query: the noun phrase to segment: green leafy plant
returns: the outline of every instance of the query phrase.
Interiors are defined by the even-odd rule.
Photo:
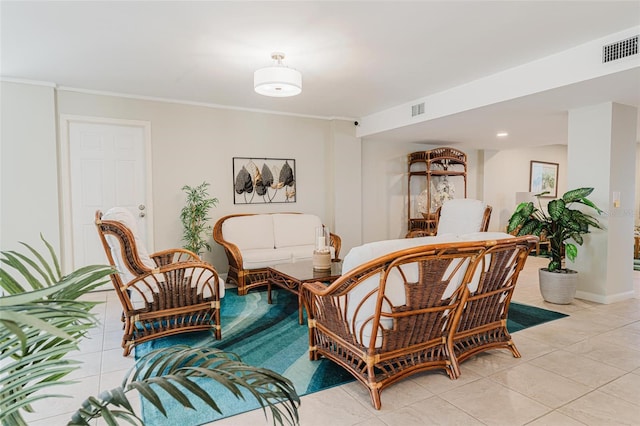
[[[151,351],[139,360],[124,379],[121,386],[87,399],[73,416],[69,425],[89,426],[92,419],[102,417],[110,424],[115,424],[118,417],[133,425],[145,424],[134,412],[126,394],[135,390],[166,416],[167,412],[156,390],[162,389],[185,408],[195,409],[189,398],[190,394],[200,399],[217,412],[222,414],[223,410],[209,393],[202,387],[203,379],[210,379],[219,383],[236,397],[243,399],[242,388],[258,401],[266,416],[269,407],[274,424],[298,424],[298,415],[297,411],[300,401],[292,382],[271,370],[250,366],[242,362],[238,356],[214,348],[178,346]]]
[[[548,192],[537,194],[538,200],[538,207],[534,206],[534,202],[526,202],[519,204],[509,220],[507,232],[512,233],[517,230],[516,235],[539,235],[544,234],[550,243],[551,258],[547,270],[551,272],[566,272],[567,268],[562,268],[562,260],[565,254],[569,260],[574,261],[578,252],[576,244],[582,245],[584,241],[583,235],[590,232],[590,227],[602,229],[598,219],[580,210],[570,208],[574,203],[583,205],[592,209],[601,214],[602,210],[586,197],[593,192],[593,188],[586,187],[568,191],[561,198],[552,200],[548,204],[546,213],[542,208],[539,197],[548,194]],[[577,244],[566,242],[571,239]]]
[[[186,185],[181,188],[187,194],[185,206],[182,208],[180,216],[183,227],[183,239],[186,243],[183,247],[197,254],[201,253],[204,248],[210,252],[211,248],[205,236],[211,230],[211,226],[207,225],[209,210],[218,203],[218,198],[209,198],[208,191],[209,183],[205,182],[195,187],[191,187]]]
[[[50,263],[39,253],[29,245],[23,244],[30,252],[34,259],[15,251],[2,252],[1,262],[5,265],[0,270],[0,285],[7,295],[0,297],[0,354],[3,361],[0,370],[0,420],[3,425],[21,426],[27,424],[23,418],[23,412],[33,412],[32,405],[35,401],[61,395],[46,393],[49,386],[71,383],[63,378],[78,367],[78,363],[65,357],[70,352],[78,349],[77,343],[98,321],[90,311],[97,303],[77,300],[81,295],[105,283],[107,277],[113,270],[107,266],[86,266],[63,277],[53,247],[43,239],[52,259]]]
[[[0,260],[7,268],[0,268],[0,286],[8,295],[0,297],[0,353],[2,360],[0,371],[0,424],[7,426],[27,426],[23,413],[33,411],[32,404],[38,400],[66,396],[46,392],[53,386],[73,383],[63,378],[79,367],[80,363],[66,357],[69,353],[78,349],[78,343],[98,321],[90,311],[98,303],[78,300],[84,294],[107,282],[107,276],[114,272],[110,267],[98,265],[84,267],[67,275],[61,275],[58,259],[50,244],[43,240],[51,256],[50,262],[33,248],[25,244],[31,256],[12,251],[2,252]],[[73,417],[69,425],[89,425],[92,419],[102,417],[108,425],[119,425],[119,420],[131,425],[144,425],[143,421],[134,411],[127,397],[128,392],[135,391],[165,414],[166,410],[156,391],[161,388],[185,408],[193,408],[188,396],[194,396],[202,400],[215,411],[222,412],[213,395],[209,395],[200,385],[208,379],[217,381],[238,398],[243,398],[242,389],[258,400],[266,416],[268,406],[271,411],[274,424],[298,424],[299,397],[290,381],[274,372],[244,364],[236,355],[205,348],[173,347],[152,352],[140,359],[119,387],[87,399]]]

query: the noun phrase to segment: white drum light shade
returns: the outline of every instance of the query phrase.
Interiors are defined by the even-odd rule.
[[[284,54],[278,53],[273,53],[272,58],[277,61],[277,65],[256,70],[254,73],[254,88],[257,93],[262,95],[274,97],[285,97],[294,96],[300,94],[302,90],[302,77],[300,72],[294,69],[289,68],[283,65],[281,61],[284,57]]]

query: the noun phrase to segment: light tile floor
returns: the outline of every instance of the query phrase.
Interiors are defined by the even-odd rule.
[[[382,409],[377,411],[371,406],[368,393],[363,386],[355,382],[303,397],[299,413],[301,426],[328,425],[336,426],[435,425],[623,425],[640,424],[640,272],[634,272],[635,298],[614,304],[604,305],[578,300],[564,306],[545,303],[540,296],[537,284],[537,269],[546,265],[546,258],[529,257],[514,296],[515,301],[567,313],[569,317],[514,333],[513,337],[522,355],[521,359],[513,358],[507,351],[494,351],[477,356],[461,364],[462,376],[456,380],[449,380],[445,375],[435,372],[423,373],[404,380],[384,390],[382,394]],[[116,386],[133,363],[133,356],[123,357],[120,345],[120,306],[114,292],[91,293],[90,298],[106,302],[95,309],[104,326],[92,332],[75,357],[85,363],[73,377],[79,383],[58,390],[74,398],[47,400],[35,404],[36,413],[28,417],[29,424],[36,426],[64,425],[85,397]],[[259,410],[214,422],[218,426],[271,424]]]

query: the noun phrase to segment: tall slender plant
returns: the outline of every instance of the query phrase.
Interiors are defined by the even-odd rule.
[[[186,185],[181,188],[187,194],[185,206],[182,208],[180,217],[183,225],[183,239],[186,243],[183,247],[199,255],[204,249],[210,252],[211,248],[205,236],[207,232],[211,231],[211,227],[206,223],[209,219],[208,214],[209,210],[218,203],[218,198],[209,198],[208,189],[209,183],[205,182],[195,187],[191,187]]]
[[[9,268],[0,268],[0,287],[9,295],[0,297],[0,353],[2,360],[0,371],[0,423],[4,426],[27,426],[22,414],[33,411],[32,404],[38,400],[65,396],[46,392],[53,386],[72,383],[64,377],[79,367],[79,363],[67,357],[68,353],[78,349],[78,343],[98,321],[90,311],[97,303],[77,300],[80,296],[105,283],[109,274],[114,273],[110,267],[98,265],[84,267],[67,275],[62,276],[57,257],[50,244],[43,240],[51,256],[51,262],[30,246],[25,244],[31,256],[12,251],[1,252],[0,261]],[[185,408],[193,408],[189,398],[200,398],[214,411],[223,412],[223,408],[201,386],[203,378],[219,382],[237,398],[244,398],[243,389],[256,399],[265,412],[270,408],[274,424],[298,424],[298,408],[300,400],[291,381],[272,371],[244,364],[236,355],[209,348],[175,347],[151,352],[139,360],[119,387],[87,398],[68,424],[88,426],[92,419],[102,417],[108,425],[118,425],[120,421],[133,425],[144,425],[144,421],[135,413],[126,395],[134,390],[148,400],[161,412],[166,413],[166,409],[156,390],[162,389]]]

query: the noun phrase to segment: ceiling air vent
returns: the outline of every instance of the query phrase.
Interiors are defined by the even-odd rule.
[[[638,54],[638,35],[626,39],[618,42],[603,46],[603,63],[605,63],[626,57],[633,55]]]
[[[412,117],[414,117],[425,113],[425,104],[423,101],[423,103],[412,105]]]

